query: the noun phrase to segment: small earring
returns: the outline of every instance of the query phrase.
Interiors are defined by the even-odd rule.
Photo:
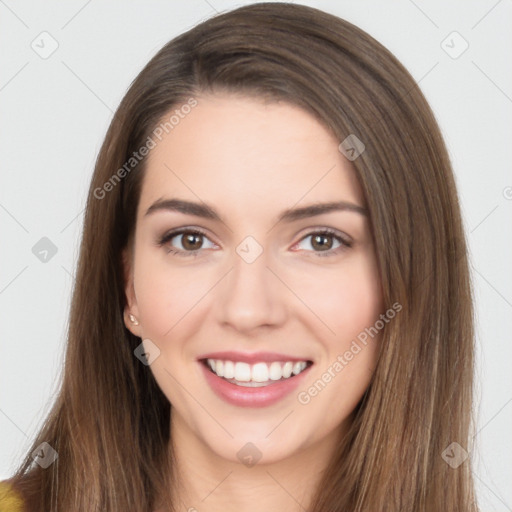
[[[131,314],[129,314],[129,317],[132,323],[136,324],[134,325],[139,325],[139,323],[135,317]]]

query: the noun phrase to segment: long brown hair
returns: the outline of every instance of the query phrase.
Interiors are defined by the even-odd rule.
[[[377,367],[367,391],[355,411],[352,427],[332,458],[308,510],[312,512],[391,512],[476,511],[470,459],[460,455],[471,450],[473,382],[473,309],[465,239],[453,174],[442,136],[432,112],[413,78],[389,51],[362,30],[344,20],[311,7],[282,3],[259,3],[217,15],[169,42],[155,55],[136,78],[116,111],[98,157],[88,196],[71,310],[63,379],[55,402],[32,446],[12,480],[27,500],[29,511],[153,511],[158,496],[163,496],[174,473],[169,430],[171,407],[148,368],[133,355],[141,340],[127,330],[122,320],[125,301],[121,251],[131,243],[146,159],[129,160],[149,140],[165,116],[202,93],[219,91],[290,102],[312,113],[341,142],[352,133],[365,144],[365,150],[353,163],[367,203],[386,308],[398,301],[403,309],[384,330]],[[44,441],[57,451],[59,457],[47,470],[34,463],[31,453]],[[461,463],[449,464],[455,453]]]

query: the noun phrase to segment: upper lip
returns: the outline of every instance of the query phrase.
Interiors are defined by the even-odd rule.
[[[308,358],[296,357],[280,353],[272,352],[254,352],[250,353],[246,352],[228,351],[222,351],[218,352],[212,352],[198,357],[198,360],[214,359],[217,360],[227,360],[235,362],[244,362],[250,364],[261,362],[271,362],[280,361],[284,362],[289,361],[293,362],[306,361],[312,361]]]

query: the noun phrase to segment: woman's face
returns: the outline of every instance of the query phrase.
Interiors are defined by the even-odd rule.
[[[222,95],[198,96],[196,107],[187,110],[149,153],[137,215],[134,248],[127,266],[125,323],[132,332],[143,339],[150,368],[158,384],[171,403],[173,436],[194,441],[211,454],[233,461],[266,463],[281,460],[333,438],[348,424],[349,417],[368,386],[375,364],[380,334],[367,334],[382,312],[380,282],[363,197],[350,162],[339,152],[337,140],[310,114],[288,103],[265,103],[256,99]],[[344,207],[308,212],[307,207],[341,202]],[[128,319],[132,313],[139,325]]]

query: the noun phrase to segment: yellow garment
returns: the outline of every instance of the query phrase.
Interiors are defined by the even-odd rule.
[[[4,481],[0,481],[0,512],[24,512],[24,504],[22,499],[18,492],[15,491],[9,483]]]

